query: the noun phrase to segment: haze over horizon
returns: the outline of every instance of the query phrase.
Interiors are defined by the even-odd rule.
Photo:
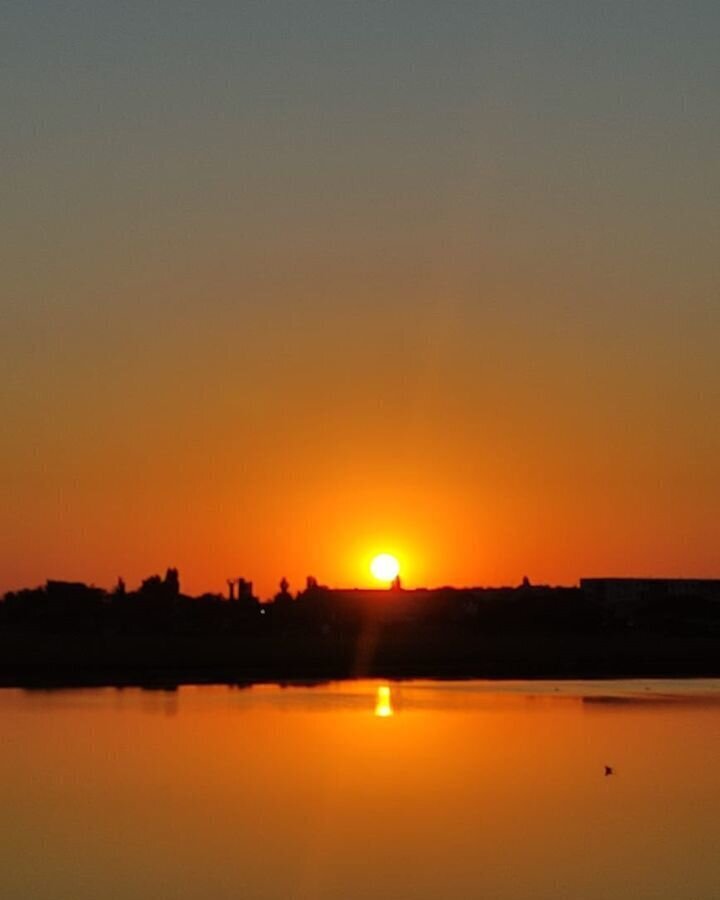
[[[296,590],[309,573],[332,585],[371,584],[368,561],[382,550],[398,556],[405,585],[572,582],[589,575],[719,576],[717,526],[720,503],[720,302],[720,105],[720,5],[709,1],[405,2],[123,3],[83,0],[67,5],[35,0],[2,11],[3,189],[0,229],[0,416],[0,592],[56,577],[108,585],[178,566],[186,591],[225,590],[225,577],[246,576],[267,597],[284,574]]]

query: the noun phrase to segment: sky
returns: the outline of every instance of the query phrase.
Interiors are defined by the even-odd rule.
[[[406,585],[568,583],[590,575],[720,576],[718,521],[720,513],[720,6],[712,0],[496,0],[303,0],[130,2],[25,0],[0,10],[0,591],[62,577],[111,586],[120,574],[130,584],[174,564],[187,591],[224,590],[227,577],[245,576],[266,597],[285,575],[296,590],[310,574],[331,585],[367,585],[374,552],[396,553]]]

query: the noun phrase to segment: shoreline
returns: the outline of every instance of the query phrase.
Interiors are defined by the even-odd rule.
[[[127,686],[158,688],[192,684],[246,684],[335,681],[363,678],[461,680],[592,680],[673,678],[720,678],[720,635],[617,631],[596,633],[543,631],[475,632],[448,629],[412,632],[371,630],[327,636],[295,632],[259,635],[233,632],[209,634],[146,634],[54,632],[2,629],[0,633],[0,687],[29,688]]]
[[[231,686],[243,688],[257,685],[308,686],[332,682],[357,681],[366,679],[399,682],[425,680],[448,682],[484,681],[493,682],[541,682],[546,681],[561,682],[584,681],[588,682],[676,680],[687,681],[720,679],[720,668],[699,668],[678,669],[639,667],[600,671],[596,669],[557,670],[499,669],[454,669],[418,666],[414,668],[377,667],[359,672],[334,669],[297,670],[197,669],[110,669],[58,670],[39,666],[21,671],[0,673],[0,689],[51,690],[94,688],[137,688],[149,690],[174,690],[184,686]]]

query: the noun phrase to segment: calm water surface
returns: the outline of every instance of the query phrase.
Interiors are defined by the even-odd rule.
[[[4,900],[207,900],[311,900],[487,898],[491,900],[714,900],[720,896],[720,681],[573,683],[388,683],[367,681],[314,687],[190,687],[171,692],[108,689],[59,692],[0,691],[0,897]]]

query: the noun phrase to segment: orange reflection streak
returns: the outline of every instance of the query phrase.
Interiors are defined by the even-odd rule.
[[[382,685],[377,688],[375,711],[374,713],[377,718],[387,718],[394,715],[394,710],[392,706],[391,688],[387,685]]]

